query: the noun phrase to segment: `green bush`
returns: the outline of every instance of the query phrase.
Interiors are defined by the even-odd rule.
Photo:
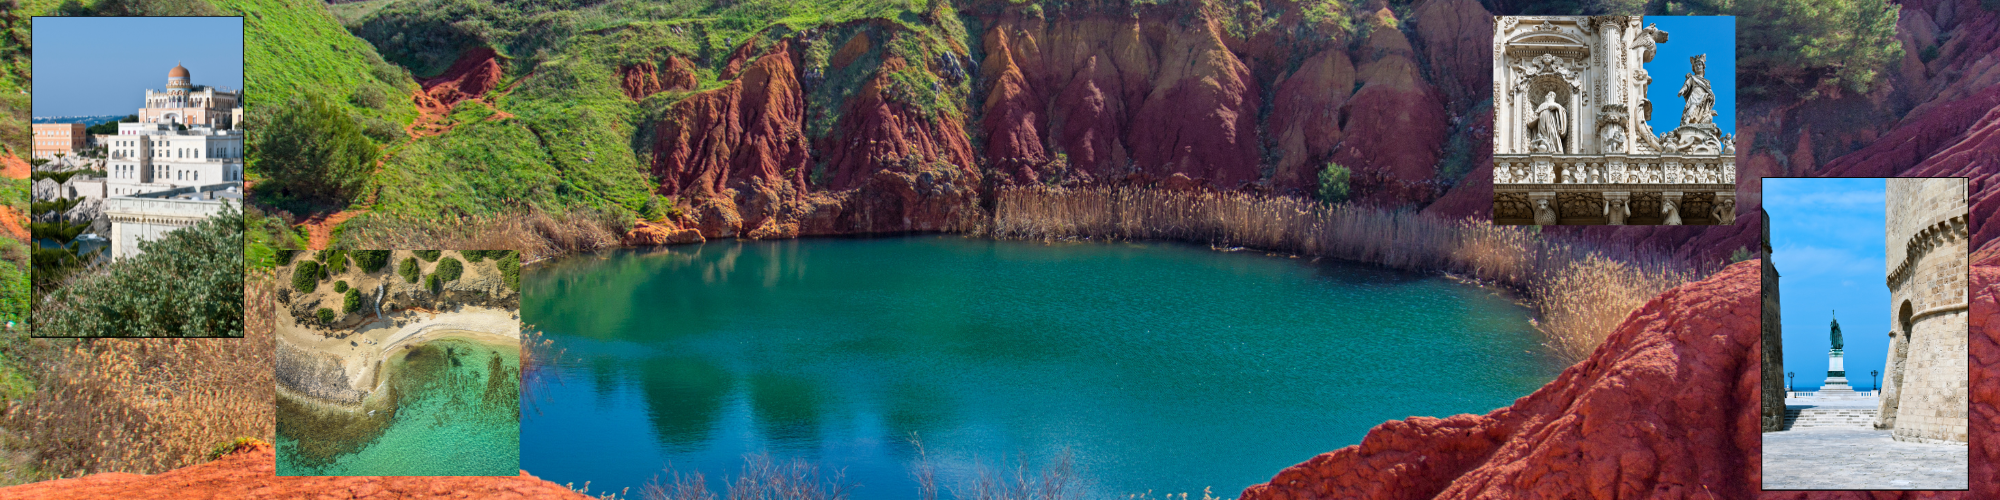
[[[139,243],[141,254],[123,259],[57,290],[38,303],[36,333],[52,336],[107,337],[242,337],[244,328],[244,292],[243,213],[235,207],[225,207],[223,211],[193,226],[165,234],[159,239]]]
[[[361,305],[361,297],[358,290],[354,289],[346,290],[343,302],[343,310],[347,313],[352,313],[358,311]]]
[[[441,254],[441,251],[437,250],[417,250],[413,252],[417,257],[421,258],[426,262],[436,262]]]
[[[328,260],[322,261],[328,269],[328,276],[341,274],[346,270],[348,263],[348,258],[345,251],[339,250],[332,250]]]
[[[320,278],[321,266],[315,261],[301,261],[294,268],[293,273],[292,284],[295,290],[300,293],[310,293],[314,291]]]
[[[357,268],[366,273],[376,273],[386,266],[391,252],[387,250],[355,250],[350,253]]]
[[[459,253],[466,258],[467,262],[475,263],[482,262],[485,258],[488,252],[485,250],[464,250]]]
[[[440,284],[439,276],[435,273],[425,276],[424,288],[434,293],[439,292],[439,282]]]
[[[336,282],[334,288],[336,293],[343,293],[348,291],[349,287],[347,283],[344,280]]]
[[[446,257],[440,261],[435,270],[435,275],[440,275],[440,279],[445,282],[457,280],[462,275],[463,269],[463,264],[457,259]]]
[[[287,249],[278,249],[275,254],[277,261],[277,265],[282,266],[289,265],[294,257],[298,252],[297,250]]]
[[[331,325],[335,317],[335,312],[328,308],[321,308],[316,311],[316,315],[320,323],[324,325]]]
[[[1836,86],[1857,92],[1868,92],[1893,62],[1901,57],[1904,51],[1895,36],[1900,9],[1886,0],[1776,0],[1754,1],[1716,0],[1690,0],[1667,3],[1667,15],[1736,15],[1737,46],[1744,49],[1737,56],[1739,94],[1764,95],[1801,94],[1805,96],[1816,95],[1821,88]]]
[[[281,106],[271,121],[254,135],[251,146],[261,167],[266,165],[283,166],[260,168],[267,180],[288,196],[324,202],[343,203],[364,189],[373,171],[378,152],[359,124],[343,110],[312,93]]]
[[[1347,200],[1349,193],[1350,173],[1348,169],[1336,163],[1330,163],[1319,173],[1319,186],[1318,193],[1320,200],[1326,203],[1339,203]]]
[[[521,264],[518,251],[505,251],[506,255],[497,261],[496,266],[501,273],[506,284],[512,290],[519,290],[520,274],[520,270]]]
[[[405,278],[408,283],[417,283],[420,271],[420,267],[415,258],[407,258],[399,264],[398,274]]]

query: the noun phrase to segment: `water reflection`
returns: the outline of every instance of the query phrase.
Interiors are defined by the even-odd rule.
[[[731,374],[715,364],[699,358],[683,357],[659,357],[644,361],[640,368],[641,389],[650,405],[648,415],[663,445],[671,451],[692,451],[700,449],[714,432],[723,407],[735,381]]]
[[[531,273],[524,282],[524,319],[543,325],[559,346],[582,360],[566,369],[592,384],[554,398],[574,405],[524,423],[526,467],[552,481],[640,487],[667,462],[717,478],[737,473],[747,452],[811,458],[867,486],[860,498],[909,498],[910,435],[921,435],[929,452],[950,474],[1024,455],[1036,461],[1070,449],[1106,498],[1147,491],[1215,491],[1222,497],[1318,453],[1349,444],[1384,419],[1489,411],[1533,390],[1561,368],[1540,352],[1525,310],[1488,292],[1438,278],[1375,268],[1168,244],[1041,244],[946,237],[715,242],[658,253],[617,253],[566,260]],[[586,456],[562,446],[595,433],[650,433],[658,445]]]

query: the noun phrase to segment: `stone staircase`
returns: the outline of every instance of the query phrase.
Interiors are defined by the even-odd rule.
[[[1787,408],[1785,415],[1785,430],[1821,428],[1850,428],[1871,429],[1877,413],[1875,408],[1846,407],[1822,408]]]

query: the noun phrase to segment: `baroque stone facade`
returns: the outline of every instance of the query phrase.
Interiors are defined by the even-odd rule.
[[[1657,44],[1669,41],[1667,32],[1641,25],[1640,16],[1508,16],[1496,18],[1494,63],[1494,217],[1497,224],[1539,224],[1684,225],[1733,223],[1736,174],[1733,139],[1714,124],[1716,96],[1704,74],[1707,55],[1696,56],[1679,92],[1687,100],[1679,127],[1657,135],[1647,123],[1654,110],[1645,92],[1652,80],[1642,65],[1655,57]]]
[[[1894,178],[1886,180],[1887,285],[1891,293],[1891,341],[1876,428],[1891,429],[1893,438],[1901,441],[1963,443],[1968,442],[1968,232],[1966,178]]]

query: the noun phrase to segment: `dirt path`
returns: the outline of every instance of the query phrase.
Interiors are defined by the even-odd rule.
[[[317,250],[325,249],[330,243],[332,230],[340,224],[354,217],[367,212],[367,210],[344,210],[337,213],[315,215],[302,222],[297,226],[306,228],[308,235],[308,249]]]

